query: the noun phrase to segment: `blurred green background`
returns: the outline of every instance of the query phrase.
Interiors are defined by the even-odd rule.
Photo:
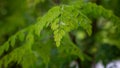
[[[42,56],[45,57],[45,61],[44,62],[41,58],[37,59],[37,63],[36,61],[31,68],[70,68],[69,64],[73,61],[76,61],[78,64],[79,68],[90,68],[96,63],[101,60],[104,64],[105,65],[111,61],[120,59],[120,33],[116,33],[116,32],[112,23],[112,22],[109,21],[101,17],[102,18],[94,19],[93,20],[93,25],[92,23],[93,28],[92,30],[93,32],[91,36],[88,36],[85,31],[81,29],[72,31],[70,33],[71,38],[72,42],[76,44],[82,51],[86,60],[82,61],[77,57],[73,55],[59,54],[58,53],[56,49],[57,48],[51,45],[55,45],[54,41],[52,40],[51,39],[52,33],[50,29],[49,28],[42,31],[41,37],[40,37],[37,42],[36,40],[34,45],[37,45],[39,46],[40,44],[45,45],[46,45],[44,49],[43,50],[35,49],[35,46],[33,48],[33,50],[40,51],[51,51],[51,52],[50,56],[47,53],[48,52],[43,52],[46,54],[41,54],[46,56]],[[1,45],[6,41],[7,41],[9,37],[16,33],[16,32],[25,28],[29,26],[30,25],[35,24],[37,17],[42,17],[48,10],[54,6],[60,5],[63,4],[70,4],[80,0],[0,0],[0,45]],[[103,6],[104,8],[112,10],[116,16],[120,17],[120,0],[83,0],[86,2],[92,2]],[[9,68],[22,68],[21,64],[16,64],[18,63],[14,62],[9,65]],[[66,39],[64,41],[68,42],[62,45],[69,44],[70,41]],[[48,57],[50,57],[50,60],[51,61],[47,64],[43,63],[49,61]],[[53,50],[50,50],[49,46],[51,46]],[[0,58],[2,58],[1,55]],[[35,54],[37,55],[36,52]],[[19,44],[18,42],[17,44]],[[75,68],[74,66],[73,68]]]

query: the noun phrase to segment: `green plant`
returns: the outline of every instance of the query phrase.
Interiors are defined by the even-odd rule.
[[[119,17],[115,16],[113,12],[95,4],[90,2],[86,3],[81,0],[68,5],[63,4],[58,6],[56,6],[50,9],[44,16],[40,17],[37,18],[37,22],[19,31],[10,37],[4,44],[0,46],[0,67],[6,68],[11,65],[9,64],[13,62],[14,62],[18,64],[21,64],[23,68],[30,68],[32,65],[34,68],[34,64],[39,57],[41,57],[44,63],[47,65],[51,62],[50,59],[52,49],[55,50],[57,49],[58,54],[56,55],[62,55],[65,57],[71,55],[73,55],[80,58],[83,62],[84,61],[86,56],[82,51],[70,38],[69,33],[74,30],[78,30],[81,29],[85,30],[88,34],[90,37],[92,33],[92,20],[97,18],[102,17],[112,22],[113,24],[111,25],[115,28],[112,30],[114,30],[113,34],[115,33],[117,37],[118,36],[119,36],[120,25],[119,24]],[[119,40],[114,39],[114,37],[113,36],[109,36],[109,37],[112,41],[115,40],[115,42],[111,42],[111,43],[116,45],[119,49]],[[55,43],[53,42],[55,41]],[[37,56],[36,54],[37,52]],[[53,40],[54,38],[54,41]]]

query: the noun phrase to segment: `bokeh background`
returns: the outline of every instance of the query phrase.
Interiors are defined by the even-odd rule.
[[[64,54],[60,54],[58,55],[55,48],[53,47],[51,54],[51,59],[49,63],[47,65],[42,62],[45,62],[40,58],[33,64],[34,66],[30,68],[98,68],[100,67],[96,67],[96,63],[99,66],[104,65],[106,68],[107,65],[108,63],[113,62],[116,60],[117,62],[120,58],[120,34],[115,32],[114,28],[113,23],[108,20],[105,19],[101,17],[97,19],[93,19],[93,23],[92,25],[93,29],[92,30],[93,32],[91,36],[88,36],[85,31],[81,29],[72,31],[70,32],[71,40],[81,49],[85,56],[85,60],[83,61],[82,61],[78,58],[75,56],[65,56]],[[80,1],[78,0],[0,0],[0,45],[2,45],[6,40],[7,42],[8,38],[20,30],[21,30],[31,25],[36,23],[36,19],[39,17],[41,17],[51,8],[58,5],[65,4],[70,4],[76,1]],[[96,5],[101,5],[105,8],[113,11],[115,15],[119,17],[120,15],[120,0],[83,0],[87,3],[88,2],[92,2],[98,4]],[[40,44],[44,45],[48,45],[43,49],[46,50],[46,48],[49,52],[49,46],[47,49],[47,46],[51,45],[55,45],[55,44],[51,38],[52,33],[51,32],[49,29],[44,29],[46,30],[42,31],[42,36],[41,34],[40,40],[36,41],[36,44],[34,45],[40,45]],[[14,62],[9,65],[9,68],[22,68],[20,64],[18,64],[15,62]],[[116,65],[113,65],[113,67],[107,67],[108,68],[120,68],[120,67],[114,67]],[[45,61],[46,62],[49,60],[47,59]],[[41,39],[43,41],[40,43]],[[65,40],[63,40],[67,42],[69,41]],[[47,55],[46,53],[46,57],[48,57]],[[39,48],[38,51],[40,51]],[[36,53],[35,53],[36,55],[38,54]],[[1,55],[0,58],[2,58]],[[16,43],[19,44],[21,43]],[[34,46],[33,49],[34,51]],[[102,66],[101,68],[103,68]],[[120,66],[120,63],[119,64]]]

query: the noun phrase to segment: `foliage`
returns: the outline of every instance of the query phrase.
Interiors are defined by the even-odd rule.
[[[0,48],[0,66],[1,68],[5,68],[10,67],[10,63],[11,65],[13,61],[14,62],[21,65],[24,68],[28,68],[37,66],[40,67],[44,66],[44,64],[49,67],[55,68],[57,67],[53,64],[50,65],[51,62],[55,62],[54,58],[51,58],[52,55],[52,57],[57,56],[55,57],[56,61],[59,57],[63,57],[63,61],[67,56],[71,56],[70,59],[66,59],[69,61],[70,61],[79,57],[80,60],[83,61],[87,59],[91,60],[85,53],[84,55],[84,50],[83,50],[75,43],[71,40],[70,32],[74,31],[72,30],[82,31],[80,30],[86,31],[86,32],[90,37],[92,33],[92,24],[93,19],[96,19],[102,17],[107,20],[108,20],[114,24],[111,25],[115,28],[111,28],[115,32],[107,32],[107,34],[112,34],[108,37],[110,38],[106,38],[107,36],[106,35],[102,36],[102,31],[100,31],[96,37],[98,40],[97,42],[101,43],[105,43],[112,44],[118,47],[119,49],[119,40],[115,37],[118,37],[120,32],[119,33],[120,28],[119,21],[120,23],[119,17],[118,17],[111,11],[106,9],[101,6],[97,5],[94,3],[89,2],[85,2],[81,0],[82,1],[78,1],[74,2],[69,1],[69,4],[64,4],[64,0],[62,4],[58,5],[57,5],[52,8],[46,13],[42,16],[39,16],[37,19],[36,23],[30,23],[32,16],[29,17],[31,17],[29,20],[28,18],[29,26],[24,26],[24,29],[22,26],[20,30],[14,34],[10,34],[10,36],[7,41],[3,40],[2,41]],[[22,5],[21,9],[16,9],[17,8],[15,7],[10,7],[9,11],[11,12],[12,15],[5,17],[5,22],[6,21],[10,22],[8,25],[8,23],[4,24],[4,26],[0,31],[1,31],[1,38],[6,33],[10,33],[8,32],[4,32],[5,30],[12,31],[17,27],[25,24],[24,15],[20,15],[27,12],[24,12],[24,9],[28,10],[30,7],[25,8],[24,5]],[[38,1],[40,0],[35,0],[35,2],[33,4],[33,11],[26,11],[29,12],[28,16],[34,14],[35,10],[36,10],[35,6],[40,3],[47,3],[48,0],[44,0]],[[27,1],[20,0],[21,4],[26,4],[26,3],[30,1],[25,0]],[[62,62],[55,63],[59,65],[63,62],[60,60],[58,60]],[[13,12],[16,14],[12,14],[13,13],[11,11],[15,9],[17,10]],[[107,42],[102,41],[105,39],[109,39],[108,40]],[[116,34],[116,36],[114,37],[111,35],[114,34]],[[9,29],[8,30],[8,26],[10,26],[11,29]],[[11,22],[18,22],[17,24]],[[19,1],[17,0],[15,1],[19,3]],[[37,61],[39,62],[37,63],[35,62]],[[13,2],[12,2],[13,4],[15,3]],[[3,23],[4,21],[4,20],[2,21]],[[34,22],[36,21],[34,20],[33,20]],[[71,57],[74,56],[74,58]],[[4,2],[6,1],[1,1]],[[28,5],[30,4],[29,2]],[[19,4],[14,4],[17,5]],[[1,26],[3,26],[3,25],[0,25]],[[110,41],[112,40],[113,42]],[[38,63],[41,62],[41,65],[40,63]],[[11,0],[13,1],[15,0]],[[55,44],[54,42],[55,40]]]

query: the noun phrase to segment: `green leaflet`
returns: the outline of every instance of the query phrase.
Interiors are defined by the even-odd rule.
[[[46,16],[46,20],[49,22],[52,22],[55,18],[59,16],[61,12],[60,13],[60,8],[61,7],[57,6],[55,7],[54,7],[47,12],[49,13],[44,16]]]
[[[29,48],[28,43],[29,43],[29,41],[24,44],[24,45],[15,49],[11,52],[3,57],[3,58],[1,58],[0,62],[1,64],[0,65],[5,64],[3,65],[4,67],[7,68],[9,63],[13,61],[17,61],[18,63],[21,63],[23,60],[22,60],[27,53],[31,52],[30,48]],[[1,63],[2,61],[3,63]],[[28,63],[25,63],[28,64]],[[26,52],[28,52],[26,53]],[[32,59],[32,58],[31,58]],[[29,66],[30,66],[30,65]]]
[[[40,33],[43,28],[44,27],[46,23],[41,21],[40,20],[40,24],[38,21],[37,25],[36,23],[34,28],[35,30],[35,34],[38,36],[40,36]]]
[[[31,51],[31,48],[34,42],[34,35],[30,32],[29,32],[26,38],[26,45]]]
[[[74,24],[73,26],[73,21],[75,25],[76,21],[75,23],[74,20],[73,20],[71,15],[73,8],[73,6],[68,7],[70,6],[61,6],[61,8],[60,12],[61,12],[60,16],[51,23],[51,28],[54,32],[54,39],[56,43],[56,46],[59,47],[60,46],[60,42],[62,38],[65,34],[65,33],[70,31],[71,30],[75,28]]]
[[[2,55],[5,50],[6,52],[9,48],[9,42],[8,41],[6,42],[1,46],[0,47],[0,55]]]
[[[25,35],[23,31],[20,31],[18,35],[18,37],[21,42],[24,41],[25,37]]]
[[[103,6],[98,6],[95,4],[90,2],[83,5],[85,6],[81,7],[84,9],[81,9],[81,11],[85,16],[91,18],[89,19],[96,18],[103,17],[108,20],[112,22],[113,22],[114,26],[118,27],[115,29],[118,30],[120,29],[119,27],[120,27],[119,23],[120,23],[119,17],[115,16],[111,10],[108,10],[102,7]],[[88,21],[88,20],[87,19],[87,21]],[[89,29],[89,31],[90,31],[90,30]]]
[[[89,18],[87,17],[81,13],[80,14],[78,17],[79,22],[79,26],[86,30],[89,36],[90,34],[91,36],[92,32],[91,20],[87,19]]]
[[[65,33],[63,29],[60,29],[59,21],[61,21],[57,18],[51,25],[51,28],[54,32],[54,39],[56,42],[57,47],[61,46],[60,45],[60,40],[62,39],[62,35],[63,37]]]
[[[59,24],[59,19],[58,18],[56,19],[55,20],[51,25],[51,29],[53,30],[57,30],[59,27],[58,22]]]
[[[60,15],[60,7],[58,6],[55,7],[49,10],[47,14],[42,17],[41,20],[39,17],[37,24],[35,24],[35,34],[39,36],[41,31],[42,30],[44,26],[48,26],[54,19]]]
[[[41,31],[43,27],[41,26],[41,28],[39,24],[38,24],[36,25],[35,26],[35,33],[38,37],[39,36]],[[42,23],[40,24],[42,25]]]
[[[56,42],[56,46],[59,47],[60,46],[60,42],[62,38],[65,34],[65,31],[61,29],[59,30],[54,31],[54,39]]]
[[[52,24],[53,20],[59,16],[61,12],[60,11],[60,6],[55,6],[57,7],[54,7],[48,11],[49,12],[45,14],[42,19],[45,24],[46,21],[46,26],[48,26],[51,22]]]
[[[120,22],[118,17],[114,15],[112,11],[106,9],[101,6],[97,6],[96,4],[90,2],[83,5],[85,6],[81,7],[84,9],[81,9],[81,12],[85,15],[90,18],[91,17],[92,18],[94,18],[105,17],[103,18],[107,19],[111,21],[117,26],[119,23]],[[119,26],[118,27],[119,29]]]
[[[3,64],[4,67],[7,68],[8,65],[11,61],[13,61],[13,60],[16,61],[23,57],[23,54],[22,53],[24,53],[25,54],[25,49],[24,49],[21,47],[21,48],[18,48],[14,50],[10,54],[7,54],[6,56],[3,57],[3,58],[1,58],[0,62],[1,64],[0,65],[1,66]],[[24,51],[24,52],[21,52]],[[21,51],[22,50],[22,51]],[[21,57],[20,56],[21,56]],[[19,58],[18,58],[19,57]],[[2,63],[1,63],[2,62]]]
[[[16,40],[16,35],[14,36],[12,36],[9,40],[11,46],[14,47]]]
[[[2,46],[5,46],[5,50],[6,52],[9,48],[9,42],[7,42]]]
[[[1,58],[0,63],[2,64],[0,64],[1,66],[3,63],[2,62],[4,61],[4,65],[3,66],[6,68],[7,68],[8,64],[13,61],[18,61],[16,62],[21,63],[22,58],[23,58],[25,53],[27,52],[31,52],[31,46],[34,42],[34,40],[33,29],[31,29],[35,26],[31,26],[25,29],[24,30],[24,31],[23,31],[21,31],[10,37],[8,41],[3,45],[0,47],[1,48],[0,53],[1,54],[5,51],[3,50],[8,51],[10,44],[12,47],[15,46],[15,43],[17,39],[16,39],[18,35],[18,40],[23,41],[23,39],[25,41],[25,42],[26,43],[20,46],[20,47],[13,49],[13,51]],[[24,32],[25,31],[27,32],[28,30],[28,35],[26,36],[26,40],[25,40],[24,39],[24,36],[25,38]],[[19,35],[23,34],[22,35],[22,36]]]
[[[70,31],[78,28],[78,26],[80,26],[86,30],[89,35],[91,35],[92,31],[91,30],[92,26],[91,28],[91,21],[83,14],[76,8],[74,6],[70,6],[65,5],[61,6],[61,12],[60,16],[55,19],[51,24],[51,28],[54,32],[54,37],[56,44],[57,48],[58,47],[60,46],[60,42],[62,38],[65,34],[65,33],[70,32]]]

